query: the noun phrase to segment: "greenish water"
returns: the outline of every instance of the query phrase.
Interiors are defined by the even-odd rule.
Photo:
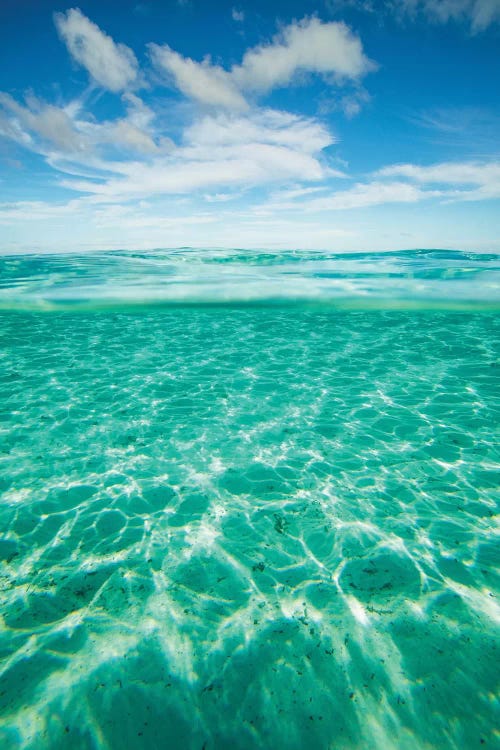
[[[500,320],[498,316],[498,258],[444,253],[352,257],[244,256],[177,251],[171,254],[90,256],[86,258],[6,258],[0,261],[0,636],[0,746],[6,750],[238,749],[415,750],[499,747],[498,526],[500,371]],[[227,276],[209,269],[227,265]]]

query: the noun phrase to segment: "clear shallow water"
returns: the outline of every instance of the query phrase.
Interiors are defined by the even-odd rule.
[[[134,254],[59,259],[7,258],[0,262],[3,283],[0,346],[0,576],[1,598],[0,745],[8,749],[223,748],[406,749],[494,747],[498,745],[498,449],[500,320],[495,312],[495,257],[434,254],[340,257],[341,286],[354,309],[341,309],[339,287],[329,287],[318,306],[300,303],[283,281],[280,258],[255,271],[252,262],[177,253],[199,264],[239,265],[247,275],[262,274],[274,284],[274,294],[227,297],[231,276],[198,283],[179,281],[179,270],[166,272],[164,254],[137,262],[152,264],[162,306],[149,305],[154,284],[142,277]],[[308,253],[303,268],[296,258],[294,284],[306,288],[315,271]],[[172,277],[183,287],[184,304],[171,304]],[[389,266],[402,287],[396,294],[383,272]],[[423,287],[411,294],[416,277]],[[127,268],[134,283],[124,283]]]
[[[226,305],[299,305],[333,309],[420,309],[500,309],[500,256],[439,250],[419,250],[394,253],[336,254],[317,251],[293,251],[285,252],[209,250],[182,249],[158,250],[146,253],[116,251],[86,255],[0,256],[0,309],[61,310],[123,309],[129,307],[213,304]]]

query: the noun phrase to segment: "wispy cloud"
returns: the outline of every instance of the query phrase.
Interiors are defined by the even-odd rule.
[[[99,120],[87,108],[86,98],[76,99],[64,106],[55,106],[29,95],[22,104],[7,94],[0,94],[0,133],[43,157],[49,165],[64,175],[58,179],[59,186],[84,194],[94,203],[129,201],[155,195],[182,195],[204,191],[218,193],[283,182],[315,182],[340,174],[328,164],[323,152],[337,140],[326,126],[317,119],[257,106],[246,98],[250,89],[264,92],[275,86],[290,84],[299,70],[332,75],[339,84],[347,78],[357,78],[372,67],[362,50],[361,42],[342,24],[323,24],[315,18],[289,25],[271,43],[246,51],[241,64],[228,71],[205,60],[201,64],[185,58],[167,46],[150,45],[150,53],[156,65],[172,75],[179,90],[194,103],[184,107],[182,118],[175,122],[175,140],[169,133],[170,121],[128,88],[142,79],[137,60],[131,51],[115,42],[76,8],[55,16],[55,23],[72,56],[88,70],[95,82],[121,97],[122,115],[110,120]]]
[[[377,181],[368,183],[360,183],[347,190],[338,191],[329,196],[318,198],[311,201],[305,207],[307,211],[333,211],[354,209],[391,203],[413,203],[431,197],[435,197],[436,193],[426,193],[417,187],[401,182],[384,182]]]
[[[204,116],[186,129],[184,136],[185,141],[196,147],[210,148],[213,154],[213,148],[228,146],[241,146],[248,143],[263,143],[283,146],[310,154],[317,153],[336,142],[335,139],[326,127],[313,118],[302,117],[286,112],[269,109],[261,109],[249,115],[241,116],[222,114]]]
[[[419,187],[400,181],[387,182],[381,181],[373,181],[364,183],[358,183],[347,189],[330,191],[319,197],[309,197],[315,194],[308,190],[296,191],[286,191],[273,195],[269,201],[255,208],[255,212],[265,215],[279,211],[295,211],[300,207],[300,211],[304,213],[324,213],[349,210],[394,203],[413,203],[442,194],[436,191],[424,191]]]
[[[233,7],[231,13],[232,19],[236,22],[241,23],[243,22],[245,18],[245,14],[243,10],[237,10],[239,9]]]
[[[244,117],[222,115],[205,117],[186,128],[182,144],[173,148],[170,153],[147,163],[140,161],[113,162],[114,175],[100,180],[63,180],[61,184],[74,190],[90,194],[98,201],[118,201],[158,194],[184,194],[209,188],[255,186],[286,180],[320,180],[330,173],[329,168],[319,160],[319,153],[334,140],[325,129],[313,120],[271,110],[263,110]]]
[[[67,158],[90,165],[94,157],[104,157],[106,152],[118,152],[123,156],[129,154],[153,154],[168,146],[170,141],[158,137],[153,128],[154,113],[142,100],[132,93],[122,94],[122,101],[126,109],[126,115],[113,120],[97,122],[91,114],[85,112],[82,101],[76,100],[63,107],[52,105],[31,95],[27,96],[24,104],[20,104],[8,94],[0,92],[0,133],[27,148],[48,158],[51,164],[56,164],[60,159]]]
[[[465,201],[494,199],[500,197],[500,163],[448,162],[424,166],[409,164],[390,165],[379,170],[373,175],[375,179],[357,183],[346,189],[338,189],[333,191],[328,187],[280,191],[271,195],[269,200],[254,208],[255,212],[266,215],[279,211],[295,212],[299,206],[302,213],[324,213],[357,209],[388,204],[411,203],[434,199],[447,203]],[[318,189],[323,191],[319,198],[315,194]]]
[[[439,146],[445,153],[451,149],[456,152],[458,148],[461,153],[468,154],[469,158],[480,159],[486,154],[495,154],[500,155],[500,145],[498,135],[500,131],[500,115],[492,110],[479,107],[463,106],[461,107],[443,107],[427,110],[411,115],[407,118],[410,123],[428,131],[428,140],[432,143]]]
[[[388,166],[378,171],[377,175],[381,177],[403,177],[422,185],[439,184],[445,188],[441,194],[451,200],[484,200],[500,197],[500,162],[444,162],[426,166],[422,166],[411,164],[401,164]]]
[[[365,56],[360,39],[343,23],[324,23],[316,18],[306,18],[284,28],[271,42],[246,51],[240,65],[234,66],[228,71],[212,63],[208,56],[201,63],[184,57],[166,45],[149,44],[151,59],[157,69],[165,74],[168,80],[186,96],[204,104],[238,110],[249,108],[248,95],[264,95],[276,88],[289,85],[296,80],[299,74],[317,74],[338,85],[357,80],[370,71],[376,69],[376,65]]]
[[[126,89],[138,79],[138,65],[137,60],[132,50],[123,44],[116,43],[95,24],[82,14],[78,8],[73,8],[64,13],[56,13],[54,17],[55,23],[61,37],[75,61],[85,68],[93,79],[101,86],[113,92],[118,92]]]
[[[166,45],[149,44],[151,59],[156,68],[166,75],[166,81],[171,82],[184,95],[200,103],[215,107],[221,107],[233,110],[244,110],[249,108],[248,103],[234,82],[230,74],[218,65],[213,65],[208,58],[201,62],[186,58]]]
[[[500,180],[500,163],[477,163],[469,162],[463,163],[447,162],[426,166],[420,166],[412,164],[401,164],[389,166],[379,170],[377,174],[381,176],[400,176],[407,177],[415,181],[422,183],[472,184],[480,185]]]
[[[451,21],[466,23],[473,34],[482,32],[495,23],[500,22],[500,0],[326,0],[326,5],[333,14],[349,9],[375,14],[379,17],[391,15],[400,20],[424,20],[439,24],[444,24]]]
[[[355,114],[370,97],[363,87],[364,75],[376,67],[365,54],[361,40],[344,23],[325,23],[310,17],[286,26],[272,39],[246,50],[237,65],[192,60],[167,45],[148,45],[155,72],[140,69],[133,51],[116,42],[76,8],[54,17],[59,33],[73,59],[88,71],[93,85],[71,101],[51,103],[30,93],[20,100],[8,93],[0,93],[0,136],[24,149],[44,160],[53,171],[47,173],[47,184],[56,185],[59,194],[71,196],[64,202],[23,200],[0,204],[0,224],[21,228],[44,223],[46,243],[72,241],[75,226],[90,245],[147,247],[153,244],[231,244],[244,236],[246,245],[339,247],[344,240],[355,243],[357,219],[350,225],[342,223],[364,208],[387,206],[386,217],[431,199],[440,204],[500,197],[500,164],[497,158],[445,162],[441,153],[434,164],[392,164],[370,174],[358,173],[354,181],[333,151],[339,140],[325,120],[320,104],[315,115],[302,115],[266,106],[265,97],[276,88],[308,84],[315,75],[315,93],[329,98],[324,110],[341,109],[349,116]],[[420,124],[450,135],[457,123],[436,114]],[[98,116],[94,100],[102,94],[113,115]],[[415,0],[415,12],[426,10]],[[172,98],[164,83],[177,91]]]
[[[415,17],[419,15],[424,16],[434,22],[445,23],[451,20],[456,21],[469,21],[473,34],[483,31],[492,24],[500,20],[500,0],[391,0],[391,4],[398,10]]]
[[[56,148],[67,153],[82,151],[86,146],[85,140],[78,132],[74,125],[73,120],[65,109],[41,101],[32,95],[27,96],[25,106],[18,103],[13,97],[8,94],[0,92],[0,117],[0,134],[5,136],[28,148],[36,150],[35,138],[40,139],[40,144],[46,144],[52,148]]]

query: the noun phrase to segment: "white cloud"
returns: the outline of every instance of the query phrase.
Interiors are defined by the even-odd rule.
[[[313,73],[318,74],[340,85],[348,80],[356,81],[363,75],[376,67],[364,54],[361,42],[344,23],[324,23],[316,18],[306,18],[284,28],[269,44],[259,46],[249,50],[244,55],[241,64],[227,71],[206,58],[200,63],[184,57],[167,46],[149,45],[153,64],[172,79],[177,88],[188,97],[207,105],[242,111],[249,107],[243,92],[265,94],[275,88],[289,85],[301,74]]]
[[[323,115],[326,115],[336,111],[342,111],[348,119],[357,115],[365,104],[369,102],[371,98],[367,91],[363,87],[359,86],[353,90],[340,96],[335,95],[327,97],[319,101],[318,112]]]
[[[203,199],[208,203],[223,203],[228,202],[240,197],[242,193],[229,192],[231,193],[208,193],[203,195]]]
[[[186,129],[184,138],[187,143],[207,148],[233,146],[255,143],[264,143],[284,146],[308,153],[317,153],[334,143],[335,139],[325,126],[313,119],[297,116],[287,112],[268,109],[246,116],[238,116],[222,114],[214,116],[205,116]]]
[[[124,157],[131,153],[152,154],[169,149],[171,145],[169,139],[157,137],[153,125],[156,114],[132,93],[123,94],[122,99],[127,109],[126,116],[110,121],[96,122],[94,118],[85,114],[80,101],[76,100],[64,107],[58,107],[46,103],[31,95],[26,97],[26,106],[19,104],[10,95],[0,92],[0,133],[35,152],[44,156],[54,165],[58,160],[70,158],[90,166],[94,158],[98,158],[100,152],[112,150]]]
[[[493,180],[500,180],[500,163],[454,162],[445,162],[427,166],[421,166],[410,164],[401,164],[388,166],[378,171],[377,175],[393,177],[397,176],[406,177],[421,183],[473,184],[478,185],[484,184]]]
[[[64,13],[56,13],[54,17],[55,23],[59,33],[73,58],[86,69],[93,79],[103,87],[113,92],[118,92],[126,89],[138,79],[138,64],[134,53],[125,45],[115,43],[112,38],[100,30],[98,26],[81,13],[79,9],[73,8]]]
[[[72,244],[76,235],[90,245],[145,247],[156,245],[194,244],[338,247],[349,239],[352,249],[376,242],[388,249],[387,242],[378,230],[378,216],[386,217],[386,225],[393,233],[393,216],[413,217],[411,205],[427,199],[426,211],[419,212],[423,222],[431,211],[460,217],[467,209],[444,204],[500,197],[500,163],[496,162],[445,162],[428,166],[393,164],[353,184],[344,172],[333,169],[328,149],[337,139],[320,119],[255,106],[256,99],[275,88],[303,82],[311,75],[319,75],[334,88],[327,89],[333,107],[352,115],[369,98],[359,81],[373,66],[364,53],[361,42],[346,25],[307,18],[284,27],[272,41],[247,50],[240,63],[227,70],[207,59],[197,63],[166,46],[150,45],[151,58],[185,96],[205,108],[184,104],[166,109],[165,103],[144,92],[144,101],[130,90],[140,79],[137,60],[129,48],[117,44],[76,8],[56,16],[56,24],[72,55],[100,85],[119,95],[114,119],[95,118],[88,94],[59,107],[29,95],[21,102],[0,92],[0,134],[43,157],[59,178],[59,187],[69,188],[78,197],[64,204],[27,201],[0,204],[0,223],[17,227],[15,237],[35,237],[37,221],[43,221],[43,239],[49,247],[52,241]],[[432,0],[406,0],[404,6],[417,12],[434,13],[437,20],[469,16],[476,29],[494,21],[495,3],[463,0],[459,15],[458,0],[443,0],[438,15]],[[393,247],[408,243],[392,233]],[[366,235],[356,237],[358,223]],[[244,195],[244,209],[236,200]],[[362,221],[352,212],[359,208]],[[362,211],[380,205],[378,211]],[[373,220],[373,232],[366,229]]]
[[[300,208],[301,213],[314,213],[350,210],[391,203],[414,203],[423,199],[433,197],[441,194],[435,191],[424,191],[417,187],[403,182],[396,182],[388,183],[377,181],[369,183],[359,183],[348,189],[336,191],[327,195],[310,199],[304,197],[304,191],[291,191],[273,196],[269,202],[262,205],[255,210],[264,215],[278,210],[283,211],[296,211]],[[300,203],[296,202],[294,198],[301,198]]]
[[[187,127],[181,145],[171,144],[167,152],[157,153],[150,161],[111,161],[94,164],[102,168],[109,167],[114,174],[93,175],[93,180],[66,179],[61,184],[69,188],[90,194],[95,202],[128,200],[149,195],[170,194],[184,194],[200,190],[215,190],[259,186],[281,181],[317,181],[333,175],[342,175],[321,161],[321,152],[335,140],[326,128],[315,120],[273,110],[263,110],[245,116],[222,114],[204,117]]]
[[[171,147],[169,139],[159,138],[155,132],[153,125],[155,118],[155,113],[136,96],[127,92],[122,98],[127,107],[127,117],[101,123],[87,123],[87,128],[92,133],[95,144],[110,144],[127,152],[134,152],[145,155],[154,154]]]
[[[231,13],[233,21],[242,23],[244,21],[245,17],[244,11],[236,9],[237,8],[232,8],[232,9]]]
[[[111,129],[109,135],[109,143],[118,143],[135,151],[145,154],[157,152],[158,148],[151,137],[136,127],[126,120],[120,120]]]
[[[346,117],[351,118],[357,115],[361,110],[363,105],[370,101],[370,95],[363,89],[359,89],[351,94],[343,96],[340,101],[340,107],[346,116]]]
[[[434,197],[438,194],[434,192],[425,192],[414,186],[401,182],[374,182],[366,184],[362,183],[355,185],[351,188],[343,191],[339,191],[331,195],[309,201],[304,208],[308,211],[346,210],[390,203],[413,203],[429,197]]]
[[[411,164],[402,164],[390,166],[378,171],[378,175],[382,177],[403,177],[421,184],[441,184],[449,187],[442,193],[450,200],[486,200],[500,197],[500,162],[445,162],[423,167]]]
[[[179,150],[169,159],[158,159],[150,164],[139,162],[120,163],[116,168],[120,175],[99,183],[95,181],[65,180],[61,182],[63,186],[92,195],[96,201],[118,201],[158,194],[186,194],[201,189],[236,186],[256,186],[277,181],[301,178],[307,180],[320,180],[326,175],[324,169],[314,156],[284,147],[257,143],[221,148],[211,155],[207,150],[203,161],[201,148],[189,159],[190,153]]]
[[[333,75],[340,81],[347,79],[357,79],[376,67],[364,54],[361,42],[344,23],[333,22],[325,24],[316,18],[306,18],[298,23],[293,23],[283,29],[281,33],[273,39],[272,43],[259,46],[246,52],[240,66],[233,67],[232,76],[243,89],[254,90],[265,93],[277,87],[288,85],[298,73],[315,73],[321,75]]]
[[[149,45],[152,62],[160,70],[166,73],[173,81],[176,87],[186,96],[204,104],[235,110],[244,110],[248,108],[248,104],[233,82],[230,74],[219,66],[211,64],[209,57],[200,63],[184,57],[166,45],[161,46],[154,44]]]
[[[85,149],[85,141],[75,128],[71,118],[66,110],[43,102],[32,96],[27,97],[27,106],[20,105],[8,94],[0,92],[0,106],[5,114],[0,119],[0,132],[25,146],[32,147],[33,141],[32,135],[38,135],[43,142],[66,152],[81,151]]]
[[[300,117],[287,112],[260,109],[245,114],[223,113],[200,116],[187,124],[177,145],[161,131],[164,123],[137,95],[127,93],[121,96],[127,110],[125,116],[99,122],[84,110],[82,102],[75,101],[63,108],[57,108],[30,97],[24,107],[7,94],[0,94],[0,132],[43,157],[52,168],[67,176],[59,181],[60,186],[85,193],[94,203],[127,201],[150,195],[183,195],[197,191],[224,192],[277,183],[319,181],[341,173],[331,168],[321,155],[336,140],[323,124],[314,118]]]
[[[280,205],[284,204],[288,201],[293,201],[298,198],[304,199],[304,196],[313,195],[319,192],[323,192],[329,188],[325,185],[321,186],[307,187],[293,187],[276,191],[271,195],[271,199],[276,205]],[[297,204],[289,204],[294,206]]]
[[[371,67],[358,40],[344,24],[324,24],[313,17],[287,26],[271,43],[246,52],[241,65],[228,72],[208,60],[198,63],[183,57],[166,46],[150,45],[151,55],[157,66],[173,77],[178,88],[190,98],[219,107],[219,113],[200,115],[196,109],[184,107],[183,113],[191,118],[180,131],[176,144],[168,136],[169,120],[148,106],[136,95],[127,90],[120,96],[127,112],[111,120],[98,120],[85,108],[85,99],[72,101],[64,107],[56,107],[30,97],[23,106],[7,95],[0,95],[0,132],[44,157],[50,166],[64,175],[58,185],[84,194],[92,204],[127,202],[150,195],[184,195],[201,191],[216,195],[279,183],[310,183],[345,175],[329,165],[323,151],[337,141],[324,124],[314,118],[296,116],[288,112],[251,107],[242,93],[245,88],[266,90],[271,86],[284,85],[301,71],[355,78]],[[56,23],[72,54],[85,65],[96,80],[117,93],[137,79],[137,63],[123,46],[117,45],[76,9],[56,16]]]

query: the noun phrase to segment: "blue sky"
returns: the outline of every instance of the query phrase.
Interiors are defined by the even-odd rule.
[[[87,0],[76,4],[43,0],[1,0],[0,17],[0,252],[192,246],[317,248],[347,251],[440,247],[500,251],[500,0],[311,0],[232,2],[192,0]]]

